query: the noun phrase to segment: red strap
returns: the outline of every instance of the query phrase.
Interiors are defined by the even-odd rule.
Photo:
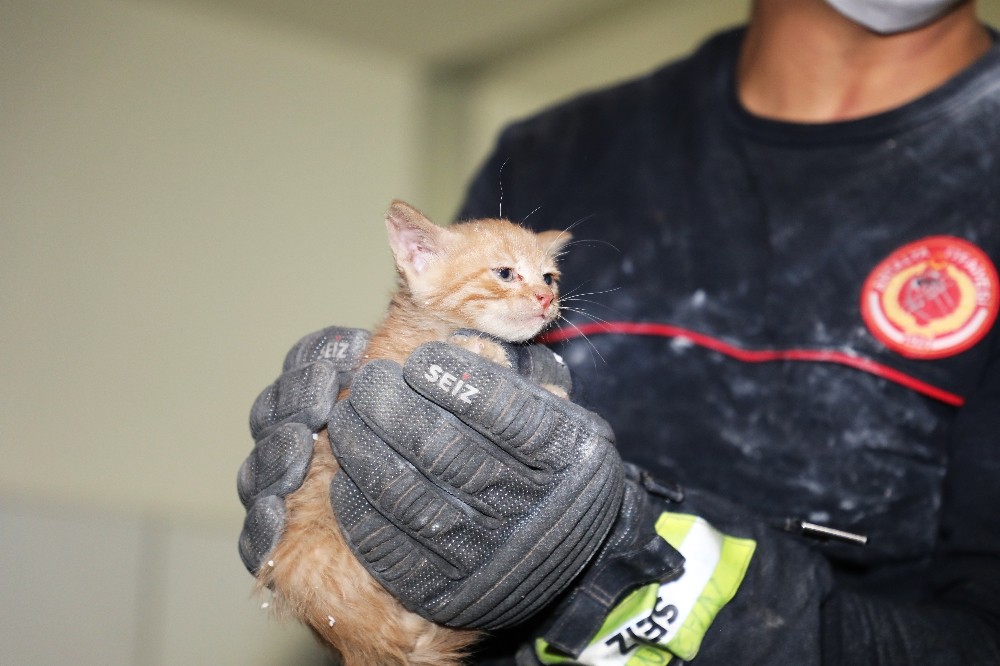
[[[816,349],[755,350],[738,347],[701,333],[676,326],[654,323],[616,322],[603,322],[555,329],[540,336],[540,341],[547,344],[590,335],[611,334],[639,335],[672,338],[684,338],[699,346],[718,352],[742,362],[755,363],[778,361],[796,361],[836,363],[857,369],[893,382],[952,406],[962,406],[965,400],[963,396],[941,389],[887,366],[866,358],[840,351]]]

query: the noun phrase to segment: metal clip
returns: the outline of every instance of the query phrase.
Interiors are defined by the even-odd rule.
[[[786,519],[784,526],[786,531],[825,541],[832,540],[860,546],[867,545],[868,536],[796,519]]]

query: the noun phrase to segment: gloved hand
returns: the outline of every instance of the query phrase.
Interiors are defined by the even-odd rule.
[[[626,465],[626,496],[616,526],[593,562],[573,584],[571,592],[533,621],[530,643],[523,643],[517,654],[518,665],[554,664],[584,666],[615,666],[634,664],[698,663],[713,664],[750,663],[819,664],[822,627],[821,612],[832,582],[828,563],[809,543],[778,529],[737,505],[702,490],[664,485],[636,466]]]
[[[341,468],[332,481],[331,497],[347,540],[362,564],[406,607],[435,622],[457,627],[498,628],[521,622],[554,599],[575,578],[600,547],[619,511],[623,489],[623,471],[610,428],[600,417],[529,382],[517,373],[451,344],[433,342],[420,346],[402,367],[389,361],[371,361],[356,374],[349,398],[337,404],[327,430]]]
[[[256,446],[241,467],[238,477],[238,493],[248,512],[238,545],[246,568],[255,575],[281,535],[284,525],[284,498],[301,486],[312,455],[312,434],[325,427],[339,391],[350,383],[351,371],[361,358],[370,336],[367,331],[354,328],[330,327],[306,336],[296,343],[285,357],[282,374],[258,396],[251,410],[250,427]],[[559,358],[541,345],[506,345],[505,349],[509,360],[518,373],[534,383],[560,386],[568,392],[572,386],[569,371]],[[475,331],[464,331],[468,335],[477,335]]]
[[[283,373],[258,396],[251,410],[249,427],[257,445],[239,469],[237,485],[240,499],[248,510],[239,542],[240,555],[248,570],[255,574],[275,545],[284,527],[284,497],[301,486],[312,455],[312,434],[325,427],[340,389],[350,383],[351,371],[363,354],[370,335],[363,329],[330,327],[303,337],[288,353],[283,364]]]

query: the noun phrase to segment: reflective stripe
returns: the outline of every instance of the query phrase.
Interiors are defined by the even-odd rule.
[[[690,660],[696,655],[704,637],[719,611],[732,599],[744,577],[756,545],[753,540],[731,537],[718,532],[702,518],[686,514],[663,513],[657,521],[657,532],[685,556],[685,568],[682,576],[661,586],[661,594],[666,601],[677,606],[682,611],[681,624],[674,637],[667,641],[668,649],[683,659]],[[695,582],[684,584],[691,574],[695,574]]]
[[[675,516],[663,514],[657,522],[657,532],[685,556],[684,572],[680,577],[661,586],[660,593],[664,600],[677,608],[679,613],[677,633],[667,642],[671,651],[686,659],[692,658],[700,646],[701,640],[715,614],[707,617],[701,600],[703,593],[709,586],[720,560],[724,536],[702,519],[687,515]],[[683,531],[683,536],[680,540],[674,536],[677,531]],[[660,523],[665,523],[665,534],[660,532]]]
[[[635,590],[614,608],[588,647],[575,660],[550,650],[543,640],[536,641],[536,653],[542,664],[579,664],[597,666],[667,665],[675,655],[687,661],[694,658],[708,629],[719,611],[732,599],[743,579],[756,545],[755,541],[723,535],[700,517],[687,514],[663,513],[656,522],[656,532],[685,556],[684,572],[677,578],[662,584],[653,583]]]

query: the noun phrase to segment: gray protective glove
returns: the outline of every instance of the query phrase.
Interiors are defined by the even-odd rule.
[[[312,455],[312,434],[325,427],[339,391],[350,383],[351,371],[361,358],[370,336],[366,330],[352,328],[330,327],[306,336],[296,343],[285,357],[281,376],[258,396],[251,410],[250,427],[256,445],[239,470],[237,486],[240,498],[248,511],[239,542],[239,551],[246,568],[255,575],[277,542],[284,528],[284,497],[301,487]],[[547,348],[536,345],[506,345],[507,356],[520,374],[532,382],[560,386],[569,391],[571,380],[567,367]],[[468,335],[477,335],[475,331],[462,331]]]
[[[408,608],[433,621],[452,626],[494,629],[515,624],[535,613],[567,587],[601,545],[619,511],[625,480],[609,426],[599,417],[526,381],[516,372],[446,343],[427,343],[416,350],[402,367],[387,361],[370,361],[354,378],[350,397],[336,405],[328,430],[341,469],[332,480],[331,497],[349,545],[375,578]],[[541,366],[545,354],[534,351],[533,362]]]
[[[247,569],[255,574],[275,545],[284,527],[284,497],[301,486],[312,455],[312,434],[325,427],[339,391],[350,382],[351,371],[363,354],[370,335],[363,329],[330,327],[303,337],[286,355],[282,374],[258,396],[251,410],[250,427],[256,446],[239,470],[237,488],[247,514],[239,542],[239,552]]]

